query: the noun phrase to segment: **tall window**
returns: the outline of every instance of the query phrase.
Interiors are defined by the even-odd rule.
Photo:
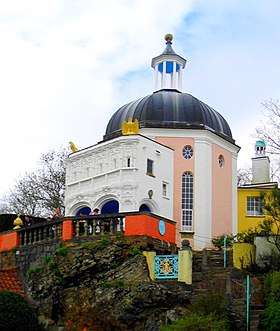
[[[147,159],[147,175],[153,175],[151,176],[155,175],[153,173],[153,163],[154,161],[150,159]]]
[[[259,197],[247,197],[247,216],[263,216],[263,206],[262,199]]]
[[[168,197],[168,183],[164,182],[162,182],[162,196],[164,197]]]
[[[182,178],[182,231],[191,232],[193,229],[193,176],[191,172],[185,172],[187,173],[183,173]]]

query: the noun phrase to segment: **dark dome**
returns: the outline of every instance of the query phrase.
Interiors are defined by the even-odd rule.
[[[215,110],[206,104],[189,94],[180,92],[176,90],[171,90],[164,89],[122,106],[119,110],[115,112],[108,123],[104,140],[109,139],[120,135],[123,121],[128,121],[129,118],[138,120],[140,129],[143,128],[194,129],[204,129],[212,131],[229,141],[234,143],[229,125],[223,117]]]

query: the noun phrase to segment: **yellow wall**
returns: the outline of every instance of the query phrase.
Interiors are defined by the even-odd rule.
[[[256,258],[256,246],[248,243],[234,243],[233,248],[233,263],[235,268],[242,269],[247,268],[254,264],[255,264]]]
[[[260,196],[260,191],[262,190],[255,188],[238,188],[238,232],[241,232],[246,231],[249,229],[255,230],[255,229],[258,225],[260,222],[264,221],[265,217],[266,216],[247,216],[247,197],[258,196]]]

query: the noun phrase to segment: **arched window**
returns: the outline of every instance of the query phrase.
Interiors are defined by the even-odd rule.
[[[139,207],[139,211],[142,211],[151,212],[151,211],[150,207],[145,204],[143,204]]]
[[[76,216],[89,215],[89,214],[91,211],[92,210],[88,207],[84,207],[80,208],[76,213]]]
[[[115,200],[111,200],[107,202],[102,206],[101,210],[101,214],[114,213],[118,213],[119,211],[119,202]]]
[[[186,172],[182,174],[182,231],[189,232],[193,231],[193,174],[190,172]]]

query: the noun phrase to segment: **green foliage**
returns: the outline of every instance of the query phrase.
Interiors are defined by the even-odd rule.
[[[119,279],[115,281],[115,285],[119,287],[123,287],[125,284],[123,280],[121,279]]]
[[[161,328],[161,331],[216,331],[223,331],[228,330],[227,321],[226,319],[218,319],[213,315],[212,314],[203,316],[196,313],[191,313],[185,317],[181,318],[176,322],[171,325],[166,325]]]
[[[279,331],[280,319],[280,303],[279,301],[277,302],[272,302],[265,310],[262,316],[261,321],[261,325],[264,330],[269,331]]]
[[[265,279],[264,280],[264,287],[265,297],[266,301],[268,304],[272,302],[280,302],[280,271],[275,271],[266,275]]]
[[[107,281],[103,282],[102,286],[105,288],[110,288],[114,286],[119,287],[123,287],[125,284],[123,280],[122,279],[118,279],[118,280],[113,281],[115,282]]]
[[[99,245],[100,248],[104,248],[108,246],[109,242],[109,241],[108,237],[104,236],[102,236],[100,240]]]
[[[226,243],[227,247],[233,246],[232,245],[234,241],[234,236],[232,235],[226,234],[222,234],[222,235],[215,237],[212,239],[212,243],[216,248],[221,249],[223,246],[224,248],[224,237],[226,237]]]
[[[133,247],[128,254],[128,255],[133,256],[142,254],[142,250],[138,248],[134,247]]]
[[[33,268],[29,268],[26,273],[27,275],[28,276],[29,276],[40,273],[42,269],[40,268],[42,267],[37,266]]]
[[[45,256],[45,262],[48,263],[51,261],[52,257],[48,256]]]
[[[198,297],[194,304],[193,303],[192,311],[200,315],[208,315],[212,314],[218,318],[225,318],[226,316],[226,308],[225,310],[226,302],[225,295],[222,293],[209,293],[209,294]]]
[[[279,330],[280,320],[280,271],[274,271],[267,274],[264,280],[264,286],[265,298],[267,305],[267,307],[264,312],[261,319],[261,324],[264,329],[271,331],[275,331]]]
[[[55,259],[51,258],[48,263],[50,269],[53,270],[57,268],[57,263]]]
[[[92,242],[83,242],[81,245],[81,247],[87,248],[88,247],[93,247],[95,244]]]
[[[211,293],[200,297],[199,296],[191,308],[191,313],[184,317],[180,319],[171,325],[166,325],[160,330],[165,331],[197,331],[195,330],[206,331],[222,331],[229,330],[229,323],[227,318],[226,303],[226,299],[224,294],[220,293]]]
[[[247,243],[254,244],[254,240],[257,234],[256,231],[251,230],[253,229],[248,229],[247,231],[243,231],[237,234],[236,238],[238,243]]]
[[[0,324],[1,330],[10,331],[38,331],[42,330],[40,326],[36,315],[34,311],[27,301],[22,297],[19,294],[7,291],[0,291]]]
[[[66,256],[67,254],[67,249],[64,247],[59,247],[61,248],[57,248],[55,252],[56,254],[62,256]]]
[[[108,281],[106,281],[101,285],[105,288],[109,288],[112,287],[112,283]]]
[[[267,236],[269,242],[275,245],[275,246],[280,253],[280,190],[275,188],[274,190],[266,191],[261,192],[261,198],[263,202],[263,206],[266,216],[267,214],[270,218],[259,224],[258,226],[260,230],[260,234]],[[272,240],[268,237],[271,236],[274,235],[276,239]]]

